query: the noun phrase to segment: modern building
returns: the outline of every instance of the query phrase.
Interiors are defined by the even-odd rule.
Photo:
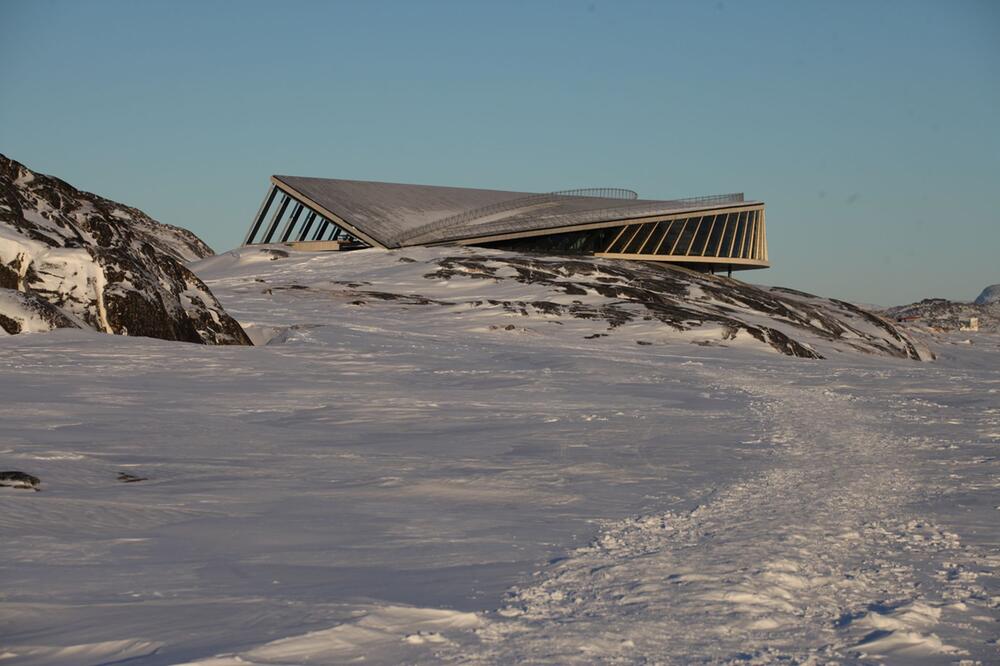
[[[603,188],[537,193],[286,176],[271,176],[271,187],[252,222],[244,243],[287,243],[313,249],[393,248],[457,244],[553,254],[583,254],[605,258],[670,262],[705,272],[769,267],[764,202],[745,199],[742,193],[672,200],[644,200],[628,189]]]

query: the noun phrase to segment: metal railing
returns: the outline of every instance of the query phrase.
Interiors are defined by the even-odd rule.
[[[638,193],[630,189],[602,187],[603,188],[584,188],[558,191],[547,193],[553,196],[562,196],[585,197],[633,200],[638,199]]]

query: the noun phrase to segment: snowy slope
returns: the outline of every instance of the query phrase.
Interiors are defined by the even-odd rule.
[[[238,324],[228,316],[205,285],[182,263],[210,255],[212,251],[189,231],[157,223],[138,210],[78,190],[55,178],[36,173],[0,154],[0,331],[10,334],[44,331],[59,327],[89,328],[97,331],[212,344],[248,344]]]
[[[522,281],[511,254],[436,250],[315,254],[242,251],[205,260],[198,273],[261,347],[197,346],[74,330],[0,338],[0,466],[41,477],[41,493],[0,487],[0,606],[0,654],[5,664],[140,664],[469,663],[910,663],[996,662],[1000,622],[1000,538],[996,529],[1000,492],[1000,336],[982,333],[974,344],[938,346],[933,363],[896,356],[889,332],[864,317],[806,296],[777,292],[784,306],[804,314],[810,305],[859,333],[823,336],[791,315],[763,316],[766,289],[709,294],[716,282],[684,282],[702,325],[670,326],[674,302],[657,312],[623,294],[651,283],[611,272],[565,275],[535,264],[539,277]],[[729,339],[715,316],[781,331],[827,358],[790,357],[748,333]],[[147,480],[123,484],[120,472]],[[614,298],[592,287],[614,285]]]
[[[676,267],[635,262],[534,256],[477,248],[408,248],[404,251],[367,250],[339,255],[290,252],[278,246],[263,248],[257,246],[232,251],[192,265],[203,276],[224,286],[253,278],[239,293],[256,290],[273,300],[273,290],[302,290],[329,298],[329,307],[359,308],[385,300],[427,306],[413,310],[435,321],[450,320],[463,330],[482,331],[491,327],[536,335],[575,336],[577,331],[590,339],[627,336],[641,345],[678,341],[721,346],[759,346],[792,356],[819,358],[846,352],[861,352],[915,359],[930,358],[930,354],[905,332],[889,321],[848,303],[782,288],[759,288],[737,280],[697,273]],[[595,334],[593,322],[602,326]]]
[[[975,300],[974,303],[981,306],[1000,304],[1000,284],[994,284],[983,289],[983,290]]]

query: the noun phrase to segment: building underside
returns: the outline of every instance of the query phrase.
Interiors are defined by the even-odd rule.
[[[545,193],[533,193],[282,176],[271,176],[271,186],[247,233],[244,244],[287,243],[307,249],[345,250],[364,247],[391,248],[456,244],[560,255],[586,255],[617,259],[668,262],[699,270],[734,270],[769,267],[764,202],[745,200],[743,193],[674,200],[642,200],[629,189],[601,188]]]

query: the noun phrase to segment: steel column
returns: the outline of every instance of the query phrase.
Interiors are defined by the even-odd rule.
[[[281,238],[281,242],[283,243],[288,241],[300,215],[304,207],[301,202],[296,201],[296,204],[291,214],[282,231]]]
[[[253,243],[254,238],[259,231],[265,217],[277,194],[278,188],[272,185],[262,202],[260,207],[252,223],[249,231],[244,241],[243,245],[247,245]]]
[[[321,222],[318,226],[317,230],[312,239],[313,240],[322,240],[325,233],[330,223],[326,218],[322,218]]]
[[[273,237],[281,218],[284,214],[290,201],[290,198],[286,193],[283,197],[280,205],[273,215],[263,240],[264,243],[270,243]]]
[[[310,210],[303,224],[302,231],[298,234],[297,241],[305,241],[317,215],[315,211]]]

